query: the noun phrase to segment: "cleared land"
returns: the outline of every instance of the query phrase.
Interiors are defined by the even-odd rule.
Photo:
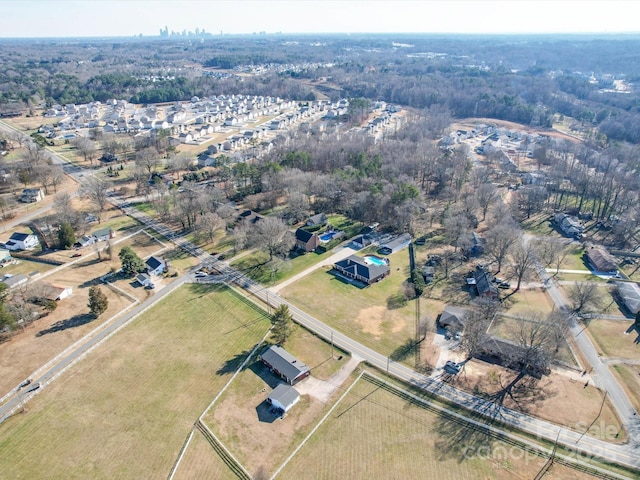
[[[11,418],[0,429],[0,470],[6,478],[40,478],[45,471],[48,478],[161,478],[168,474],[194,422],[242,359],[267,330],[269,323],[263,313],[227,289],[190,284],[181,288],[144,314],[43,391],[29,405],[29,413]]]
[[[634,326],[632,321],[621,321],[594,319],[589,324],[587,330],[590,334],[601,355],[605,357],[612,357],[630,359],[640,359],[640,333]]]
[[[359,381],[329,417],[285,468],[278,478],[315,479],[335,479],[337,471],[342,478],[390,479],[397,478],[480,479],[508,480],[533,478],[547,459],[525,452],[516,447],[497,441],[487,435],[445,418],[363,379]],[[588,475],[560,466],[554,466],[548,477],[559,480],[588,479]]]

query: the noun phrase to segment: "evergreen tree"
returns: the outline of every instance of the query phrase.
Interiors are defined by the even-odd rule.
[[[279,345],[283,345],[292,333],[292,316],[289,311],[288,306],[283,304],[276,309],[273,314],[271,320],[272,325],[271,334],[272,339]]]
[[[60,226],[58,233],[59,248],[64,249],[69,249],[75,244],[76,240],[74,231],[70,224],[64,221]]]
[[[125,245],[120,251],[118,256],[121,261],[123,273],[127,276],[132,276],[136,274],[145,270],[145,265],[143,261],[135,252],[131,247]]]
[[[92,286],[89,290],[89,302],[88,306],[92,315],[93,315],[97,318],[108,309],[108,300],[106,296],[98,286]]]

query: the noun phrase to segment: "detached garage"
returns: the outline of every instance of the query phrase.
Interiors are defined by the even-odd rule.
[[[292,387],[286,384],[279,384],[267,397],[267,402],[274,407],[279,409],[286,413],[290,409],[299,401],[300,397],[299,393]]]

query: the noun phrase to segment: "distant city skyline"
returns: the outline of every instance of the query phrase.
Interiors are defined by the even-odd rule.
[[[214,0],[0,0],[3,23],[0,38],[48,37],[155,36],[166,26],[170,32],[194,31],[198,28],[212,34],[293,33],[459,33],[463,34],[554,33],[638,33],[637,15],[640,11],[640,3],[631,1],[571,0],[502,0],[401,0],[397,1],[359,0]]]

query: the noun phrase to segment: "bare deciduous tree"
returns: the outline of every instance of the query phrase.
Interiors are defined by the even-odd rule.
[[[276,256],[285,257],[295,244],[295,239],[293,233],[289,231],[288,226],[281,219],[273,217],[265,217],[254,224],[248,233],[249,244],[268,253],[270,262]]]
[[[602,304],[602,296],[599,289],[599,285],[595,282],[577,282],[568,288],[567,294],[572,306],[573,311],[577,313],[588,313],[596,310],[600,308]]]
[[[93,176],[86,179],[82,187],[82,193],[94,206],[97,212],[98,220],[100,223],[101,219],[101,215],[104,211],[108,202],[108,189],[110,185],[108,182],[101,177],[97,176]]]
[[[96,154],[96,148],[95,143],[87,138],[82,137],[78,137],[71,142],[82,155],[85,161],[92,163],[95,158]]]
[[[487,231],[485,235],[486,245],[485,250],[497,264],[497,272],[501,271],[503,262],[512,246],[520,240],[521,236],[521,232],[518,226],[508,217],[500,223],[496,224]]]
[[[511,269],[517,282],[515,290],[516,292],[520,289],[522,281],[528,278],[535,264],[535,256],[533,250],[530,246],[526,245],[521,242],[516,242],[510,250]]]

